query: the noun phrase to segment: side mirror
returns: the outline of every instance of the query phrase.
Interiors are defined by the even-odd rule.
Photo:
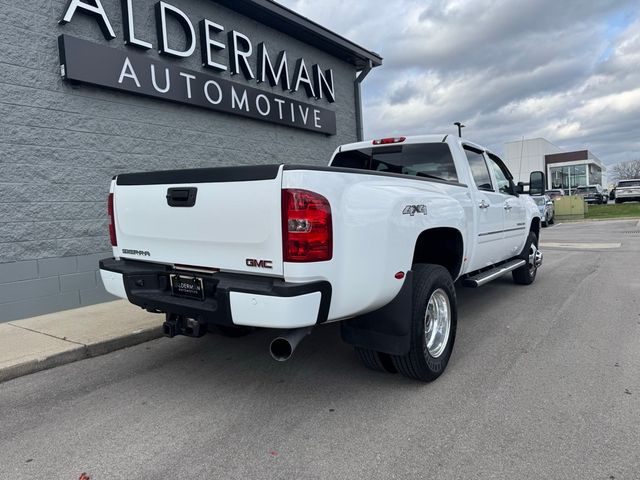
[[[550,200],[545,203],[548,205],[553,205],[553,201],[551,200]]]
[[[523,194],[524,192],[524,188],[525,184],[522,182],[518,182],[516,186],[516,194]]]
[[[543,172],[539,171],[535,171],[530,174],[529,191],[529,195],[543,195],[545,192],[545,177]]]

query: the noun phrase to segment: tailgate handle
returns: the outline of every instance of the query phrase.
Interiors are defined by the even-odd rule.
[[[188,188],[168,188],[166,197],[167,201],[167,204],[172,207],[192,207],[195,205],[197,192],[197,188],[193,187]]]

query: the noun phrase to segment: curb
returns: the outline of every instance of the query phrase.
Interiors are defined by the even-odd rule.
[[[75,362],[84,358],[86,358],[85,353],[85,347],[79,347],[77,348],[49,356],[42,359],[32,360],[19,364],[13,365],[0,369],[0,383],[33,373],[43,370],[52,368],[66,364]]]
[[[75,348],[34,360],[30,360],[17,364],[2,368],[0,368],[0,383],[44,370],[75,362],[81,360],[99,356],[115,351],[133,346],[162,337],[163,333],[162,329],[159,325],[158,327],[147,328],[133,333],[90,344],[80,345]]]
[[[572,218],[561,218],[556,215],[555,219],[560,222],[565,223],[583,223],[594,222],[617,221],[621,221],[638,220],[638,226],[640,226],[640,221],[638,216],[624,217],[619,217],[597,218],[582,218],[578,219]]]

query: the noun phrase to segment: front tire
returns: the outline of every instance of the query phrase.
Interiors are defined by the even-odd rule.
[[[393,364],[397,371],[406,377],[426,382],[432,381],[439,377],[445,370],[451,355],[455,339],[457,323],[457,313],[456,294],[450,273],[443,266],[427,264],[415,264],[413,268],[413,299],[411,326],[410,351],[404,356],[391,356]]]
[[[529,285],[533,283],[536,277],[538,265],[537,264],[538,240],[536,234],[532,232],[530,232],[524,249],[519,258],[526,260],[526,264],[512,272],[513,281],[517,284],[525,285]]]

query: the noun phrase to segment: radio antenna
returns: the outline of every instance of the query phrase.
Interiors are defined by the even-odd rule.
[[[523,155],[524,143],[524,136],[522,136],[521,143],[521,147],[520,160],[519,164],[518,177],[519,181],[523,181],[521,175],[521,171]]]

